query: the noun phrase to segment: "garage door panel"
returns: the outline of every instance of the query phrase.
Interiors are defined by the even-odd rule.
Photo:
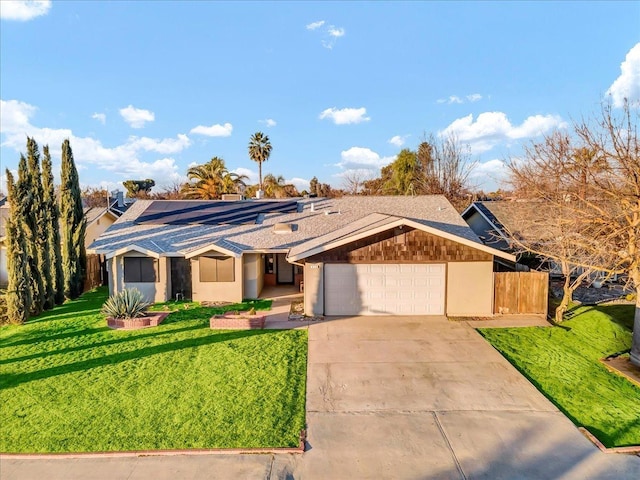
[[[421,315],[430,314],[439,315],[444,314],[445,282],[445,264],[326,264],[325,269],[325,315]]]

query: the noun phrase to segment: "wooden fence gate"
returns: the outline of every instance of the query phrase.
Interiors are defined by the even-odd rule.
[[[102,285],[103,284],[102,273],[102,264],[101,260],[100,255],[94,254],[88,254],[87,257],[87,265],[86,276],[84,286],[84,291],[87,291]]]
[[[498,272],[494,273],[494,313],[503,314],[547,314],[548,304],[548,273],[530,271],[532,272]]]

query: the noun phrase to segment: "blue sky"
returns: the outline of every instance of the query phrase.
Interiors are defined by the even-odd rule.
[[[380,167],[391,162],[402,147],[416,148],[424,134],[445,135],[452,132],[472,151],[475,184],[488,190],[498,188],[507,156],[517,156],[522,144],[597,112],[602,100],[609,97],[615,106],[625,96],[640,102],[640,2],[151,2],[52,1],[18,2],[0,1],[0,157],[4,181],[4,168],[15,169],[28,134],[51,146],[58,169],[61,140],[70,138],[82,185],[114,187],[126,179],[153,178],[160,187],[183,179],[189,166],[220,156],[230,169],[257,179],[257,165],[247,157],[249,136],[259,130],[269,135],[274,149],[263,168],[265,173],[280,174],[303,189],[312,176],[340,188],[345,173],[356,170],[365,176],[377,176]]]

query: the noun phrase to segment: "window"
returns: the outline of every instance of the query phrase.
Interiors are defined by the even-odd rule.
[[[156,282],[158,278],[157,271],[157,260],[152,258],[142,257],[124,257],[124,282],[130,282],[147,283]]]
[[[234,269],[235,265],[233,257],[224,256],[210,257],[204,256],[199,258],[199,274],[201,282],[234,282],[235,278]]]

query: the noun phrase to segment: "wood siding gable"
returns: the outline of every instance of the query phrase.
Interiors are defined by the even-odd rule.
[[[404,228],[391,229],[310,257],[305,260],[310,263],[320,262],[327,263],[418,263],[441,262],[492,261],[493,255],[420,230],[405,226]]]

